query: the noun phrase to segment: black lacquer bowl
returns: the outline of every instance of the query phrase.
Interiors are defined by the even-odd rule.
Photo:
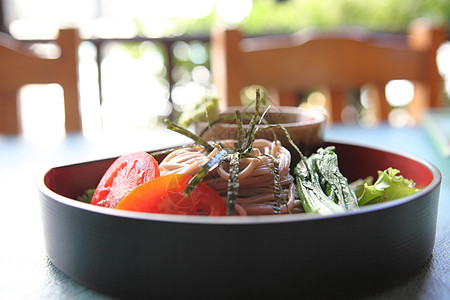
[[[128,212],[99,207],[73,200],[86,189],[95,187],[114,158],[52,168],[46,171],[39,183],[41,205],[46,251],[53,264],[70,277],[84,285],[107,294],[122,298],[239,298],[301,298],[305,296],[343,296],[360,295],[406,277],[424,264],[431,254],[434,243],[441,176],[438,169],[424,160],[405,154],[362,146],[330,142],[336,146],[341,171],[350,181],[370,175],[377,177],[375,172],[391,166],[400,169],[405,177],[413,179],[422,190],[414,195],[390,202],[364,207],[357,211],[325,217],[305,214],[255,217],[209,217],[183,216]]]

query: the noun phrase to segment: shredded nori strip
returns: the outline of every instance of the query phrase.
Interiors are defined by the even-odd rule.
[[[279,163],[277,159],[272,155],[266,155],[268,156],[273,160],[274,166],[273,172],[274,180],[274,199],[273,210],[273,214],[281,214],[281,193],[282,189],[281,184],[279,172]],[[289,207],[287,206],[287,202],[286,200],[284,201],[289,212]]]
[[[241,149],[242,145],[242,141],[244,133],[242,118],[242,117],[239,110],[236,109],[235,111],[237,128],[237,142],[235,146],[235,150],[238,151]]]
[[[281,211],[281,192],[283,189],[281,185],[281,182],[279,174],[279,165],[278,161],[273,155],[269,154],[265,154],[263,155],[269,157],[273,160],[274,164],[274,169],[271,169],[269,165],[260,158],[250,154],[243,154],[242,153],[241,158],[252,158],[257,159],[269,169],[271,173],[274,178],[274,210],[278,207],[278,210]],[[286,199],[283,194],[283,204],[287,205],[287,200]],[[287,207],[288,214],[289,213],[291,213],[288,206]],[[274,212],[274,214],[278,214],[275,211]]]
[[[258,87],[256,90],[256,96],[255,111],[249,123],[249,127],[247,132],[243,141],[242,149],[244,153],[246,152],[250,152],[252,149],[253,142],[255,138],[256,124],[257,126],[259,116],[260,98],[260,90]]]
[[[222,149],[215,155],[204,165],[202,167],[197,173],[196,175],[189,180],[188,184],[183,192],[183,196],[188,197],[192,192],[208,173],[211,168],[218,164],[228,155],[228,151],[224,149]]]
[[[199,136],[198,136],[190,131],[174,123],[167,119],[165,119],[166,127],[171,130],[177,132],[186,136],[192,139],[198,144],[202,146],[209,152],[213,151],[214,147],[209,144],[209,143],[205,141]]]
[[[234,215],[235,207],[236,202],[239,189],[239,164],[240,156],[239,152],[236,152],[231,155],[231,158],[229,168],[229,174],[227,194],[227,203],[226,207],[227,211],[227,215]]]

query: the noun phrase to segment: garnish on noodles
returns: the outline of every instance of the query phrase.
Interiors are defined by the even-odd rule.
[[[199,182],[203,182],[210,186],[223,198],[227,208],[227,215],[257,215],[302,212],[301,203],[295,192],[294,178],[289,171],[291,156],[290,152],[285,148],[276,139],[272,142],[264,139],[255,139],[255,133],[263,122],[265,113],[268,109],[260,115],[260,93],[257,89],[254,114],[250,118],[248,129],[243,128],[240,112],[236,110],[237,140],[225,140],[207,143],[202,138],[171,122],[166,120],[167,128],[186,135],[194,140],[197,144],[190,147],[185,147],[171,152],[160,164],[161,177],[168,174],[188,174],[193,176],[184,192],[186,197],[194,189]]]
[[[291,155],[287,149],[281,146],[280,141],[272,142],[262,139],[256,139],[253,143],[252,149],[249,153],[233,152],[232,147],[236,144],[236,140],[225,140],[215,147],[213,151],[209,152],[202,146],[194,145],[190,147],[182,148],[169,153],[159,166],[161,176],[172,174],[185,174],[202,177],[201,181],[205,183],[218,193],[227,202],[227,215],[257,215],[279,213],[298,212],[302,211],[300,201],[296,196],[294,178],[289,171]],[[212,164],[207,164],[215,159],[220,156],[219,162]],[[196,185],[196,180],[191,180],[189,184]],[[230,153],[223,157],[222,153]],[[207,172],[204,170],[207,165]]]

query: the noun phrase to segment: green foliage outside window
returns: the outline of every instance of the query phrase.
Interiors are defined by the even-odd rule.
[[[287,0],[283,1],[267,0],[253,0],[253,9],[249,16],[238,25],[241,30],[249,34],[289,33],[308,27],[329,28],[337,26],[358,26],[373,30],[391,32],[398,32],[405,31],[409,22],[415,18],[426,17],[448,22],[450,18],[450,1],[446,0],[372,0],[368,1],[356,0]],[[208,33],[216,18],[214,11],[209,16],[200,19],[180,21],[179,26],[184,26],[187,34]]]

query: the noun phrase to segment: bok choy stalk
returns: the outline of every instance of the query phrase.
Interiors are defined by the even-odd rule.
[[[297,165],[295,169],[296,181],[297,187],[297,191],[300,199],[302,203],[303,209],[308,213],[316,213],[324,215],[328,215],[333,214],[340,213],[345,211],[345,209],[332,201],[331,199],[327,197],[323,191],[320,186],[318,175],[317,173],[313,173],[302,159]]]
[[[343,212],[348,209],[354,209],[358,207],[358,203],[355,193],[349,185],[346,178],[339,172],[337,157],[334,151],[334,147],[330,146],[325,149],[321,148],[314,154],[307,158],[302,158],[295,168],[294,172],[296,179],[297,187],[297,191],[304,209],[308,213],[316,213],[324,215],[339,213]]]
[[[346,210],[358,208],[358,200],[354,191],[348,182],[347,178],[340,173],[338,166],[338,158],[333,145],[325,148],[321,148],[314,154],[308,158],[309,163],[313,170],[319,174],[319,179],[322,189],[328,197],[332,199],[336,203],[345,208]]]

